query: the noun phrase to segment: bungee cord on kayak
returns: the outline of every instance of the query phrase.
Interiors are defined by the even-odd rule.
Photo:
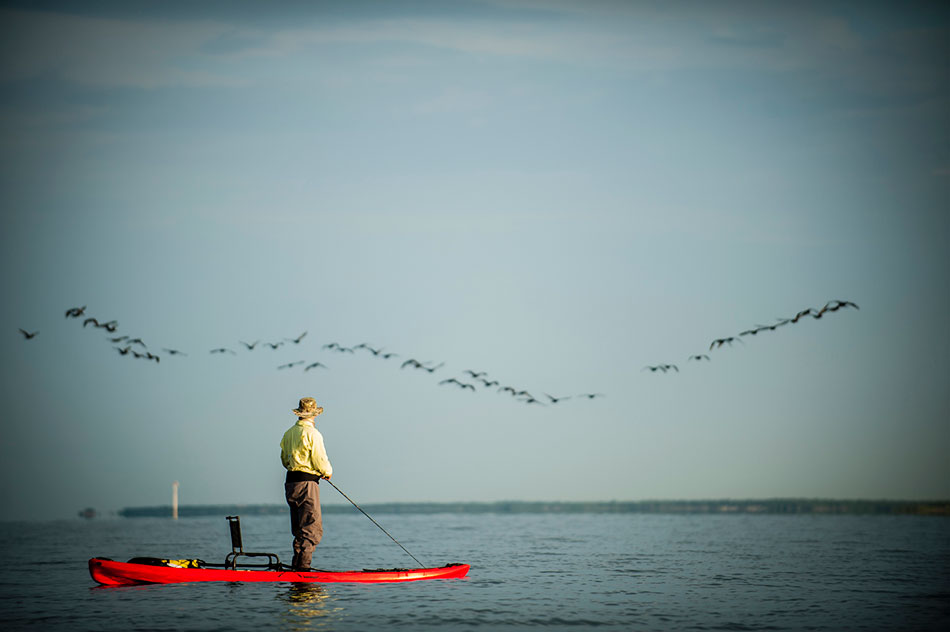
[[[351,499],[331,481],[328,479],[324,479],[355,507],[376,525],[381,530],[406,552],[421,567],[425,565],[420,561],[390,534],[377,522]]]

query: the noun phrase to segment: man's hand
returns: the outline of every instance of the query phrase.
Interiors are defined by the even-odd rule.
[[[324,479],[329,481],[331,479],[332,475],[332,474],[330,475],[325,475],[321,477],[324,478]]]

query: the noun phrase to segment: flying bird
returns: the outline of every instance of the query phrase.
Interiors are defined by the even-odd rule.
[[[812,308],[808,308],[797,313],[795,317],[790,320],[791,323],[797,323],[801,318],[805,316],[814,314],[814,310]]]
[[[163,351],[169,354],[170,355],[181,355],[186,356],[187,354],[179,350],[170,348],[163,348]]]
[[[455,378],[450,378],[439,382],[439,385],[446,384],[453,384],[458,386],[461,390],[467,389],[471,389],[474,393],[476,390],[474,385],[466,383],[461,382]]]
[[[238,341],[243,345],[249,350],[254,350],[257,345],[260,341],[258,340],[253,343],[249,343],[242,341]]]
[[[733,342],[737,340],[741,342],[741,339],[733,337],[728,337],[714,340],[710,345],[709,349],[718,348],[723,346],[723,344],[728,344],[731,346]]]
[[[757,324],[751,329],[739,333],[740,336],[755,335],[760,332],[768,330],[769,331],[773,331],[779,327],[785,324],[790,321],[786,320],[782,321],[781,320],[775,324],[771,325],[765,325]]]
[[[306,361],[302,360],[299,360],[301,361],[296,361],[288,363],[278,366],[278,370],[287,368],[291,368],[298,365],[302,364]]]
[[[130,346],[127,346],[123,348],[119,347],[113,347],[118,351],[120,355],[126,355],[130,352],[131,348]]]
[[[91,323],[97,328],[103,328],[112,333],[116,331],[118,324],[116,320],[109,321],[105,323],[100,323],[96,318],[90,317],[85,319],[83,323],[83,327],[85,327]]]
[[[606,395],[599,393],[583,393],[577,396],[582,397],[586,397],[589,399],[593,399],[599,397],[603,397]]]
[[[81,316],[84,312],[86,308],[85,304],[84,306],[80,307],[74,307],[66,310],[65,314],[67,318],[70,317],[77,318]]]
[[[24,337],[27,340],[34,338],[39,332],[40,331],[29,332],[19,327],[19,331]]]
[[[441,367],[446,363],[442,362],[441,363],[433,367],[428,367],[422,366],[416,367],[422,369],[430,373],[430,374]]]
[[[126,335],[108,339],[113,343],[117,343],[122,342],[122,341],[127,339],[129,337]]]
[[[827,311],[833,312],[844,307],[853,307],[856,309],[860,308],[854,303],[849,301],[833,300],[827,303],[819,312],[819,314],[823,313]]]
[[[153,360],[157,363],[161,362],[160,361],[160,357],[158,355],[154,355],[149,352],[146,352],[145,356],[147,360]]]
[[[318,361],[317,361],[305,367],[304,372],[308,371],[312,369],[321,367],[324,368],[328,368],[327,366]]]
[[[471,377],[476,379],[483,376],[487,375],[487,372],[481,371],[482,372],[477,372],[470,369],[464,371],[464,373],[468,373]]]
[[[550,394],[544,393],[545,396],[549,398],[551,404],[556,404],[561,401],[566,400],[571,398],[571,396],[557,397],[551,396]]]
[[[269,343],[264,343],[268,346],[273,350],[277,349],[285,343],[282,340],[281,342],[273,343],[267,342]]]
[[[127,341],[129,345],[134,344],[138,344],[142,346],[143,348],[147,348],[147,346],[141,338],[136,338]]]
[[[387,359],[398,356],[399,354],[391,352],[386,353],[379,356],[383,359]]]
[[[423,365],[417,359],[410,358],[403,362],[400,367],[402,370],[408,366],[415,368],[423,368]]]
[[[235,355],[237,353],[232,350],[225,348],[215,348],[217,349],[213,349],[209,352],[212,354],[218,354],[229,353]]]
[[[652,372],[661,371],[664,373],[668,372],[668,370],[673,369],[679,372],[677,365],[669,364],[661,364],[654,366],[645,366],[643,370],[649,370]]]
[[[854,303],[849,301],[835,300],[831,300],[820,309],[816,311],[811,309],[811,315],[816,319],[820,319],[825,312],[833,312],[837,311],[843,307],[854,307],[856,310],[860,308]]]
[[[709,361],[710,359],[709,355],[703,354],[695,354],[697,355],[693,355],[689,356],[688,361],[692,360],[696,360],[699,361],[706,359],[705,360]]]
[[[307,335],[307,331],[302,332],[297,338],[289,339],[286,340],[293,342],[295,344],[299,344],[303,338]]]

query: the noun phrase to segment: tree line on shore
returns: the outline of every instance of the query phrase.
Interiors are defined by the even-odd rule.
[[[609,514],[632,513],[655,514],[873,514],[950,516],[950,500],[935,501],[789,499],[740,500],[723,499],[719,500],[670,500],[559,502],[535,501],[385,503],[364,505],[370,513],[427,514],[446,513],[487,513],[510,514],[560,513],[600,513]],[[282,515],[288,511],[285,504],[232,505],[187,505],[178,507],[179,517],[198,517],[236,515]],[[130,507],[118,511],[119,516],[129,518],[172,517],[172,506]],[[352,505],[326,504],[322,508],[323,513],[334,514],[356,512]]]

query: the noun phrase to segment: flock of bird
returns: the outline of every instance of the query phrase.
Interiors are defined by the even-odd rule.
[[[527,389],[510,385],[503,385],[497,380],[487,378],[487,372],[468,369],[461,374],[467,378],[447,378],[438,382],[439,386],[454,385],[463,390],[478,391],[493,390],[497,393],[509,395],[513,400],[530,405],[553,405],[576,397],[590,399],[604,397],[603,393],[590,392],[573,395],[555,396],[543,392],[543,399],[534,396]],[[142,338],[122,335],[106,337],[119,355],[159,363],[163,356],[152,352]],[[329,353],[354,355],[364,353],[381,360],[390,360],[401,355],[363,342],[349,347],[334,341],[323,345],[321,349]],[[86,306],[68,308],[64,314],[67,319],[83,319],[83,329],[92,324],[94,329],[103,329],[112,334],[118,330],[119,325],[117,320],[102,321],[98,318],[86,315]],[[239,339],[238,344],[244,347],[244,352],[252,352],[259,348],[279,349],[285,345],[300,345],[309,332],[305,331],[294,338],[286,338],[276,341],[256,340],[250,343]],[[409,358],[399,363],[400,370],[422,371],[429,374],[434,374],[445,366],[445,362],[436,363]],[[297,360],[277,365],[275,369],[283,371],[301,367],[303,372],[319,369],[329,369],[328,365],[318,360]],[[238,355],[237,351],[229,347],[217,347],[207,351],[211,355]],[[187,356],[188,354],[178,349],[163,347],[163,354],[170,356]],[[26,339],[33,339],[38,333],[19,329]]]
[[[554,405],[570,399],[593,399],[604,397],[604,393],[592,392],[557,396],[546,393],[537,398],[527,389],[502,383],[496,379],[491,379],[486,371],[467,369],[459,375],[440,380],[437,386],[455,388],[465,391],[492,391],[510,396],[514,400],[530,405]],[[808,317],[816,320],[844,308],[859,309],[858,305],[848,300],[831,300],[822,307],[803,309],[790,318],[780,318],[771,325],[756,325],[735,335],[716,339],[710,343],[708,351],[713,351],[767,331],[773,331]],[[106,337],[119,355],[160,364],[162,356],[149,350],[148,345],[139,337],[122,335]],[[351,346],[345,346],[337,342],[331,342],[321,346],[323,351],[342,355],[364,353],[381,360],[390,360],[401,355],[365,342]],[[116,320],[103,321],[98,318],[86,315],[86,306],[68,308],[64,314],[67,319],[82,319],[83,328],[103,329],[110,334],[117,332],[119,324]],[[294,338],[286,338],[276,341],[237,341],[248,352],[254,352],[258,347],[276,350],[285,345],[300,345],[309,332],[305,331]],[[433,375],[445,366],[445,362],[421,361],[415,358],[409,358],[399,363],[400,370],[422,371]],[[277,370],[283,371],[301,367],[303,372],[330,368],[320,360],[300,360],[276,365]],[[642,370],[654,373],[680,372],[679,367],[671,362],[645,366]],[[228,347],[218,347],[208,350],[211,355],[238,355],[237,351]],[[706,353],[688,355],[687,362],[708,362],[712,359]],[[186,352],[165,346],[161,351],[168,356],[188,356]],[[20,332],[27,341],[38,336],[38,331],[31,332],[20,328]]]
[[[802,319],[809,316],[816,320],[822,318],[825,314],[834,312],[847,307],[859,309],[858,305],[851,301],[834,299],[828,302],[821,308],[807,308],[800,311],[790,318],[779,318],[774,324],[768,325],[758,324],[733,336],[718,338],[711,342],[708,350],[720,349],[725,345],[731,346],[735,342],[743,342],[743,337],[756,335],[765,331],[774,331],[780,327],[797,323]],[[679,368],[676,364],[664,363],[662,364],[645,366],[642,371],[659,372],[666,373],[671,370],[679,373]],[[704,353],[689,355],[686,362],[695,361],[699,362],[711,360],[709,355]]]

